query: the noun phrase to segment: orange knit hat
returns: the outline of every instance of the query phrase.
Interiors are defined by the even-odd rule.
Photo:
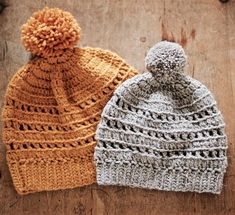
[[[3,111],[3,137],[6,148],[8,163],[15,187],[18,193],[23,194],[40,191],[72,188],[90,184],[96,182],[95,166],[93,162],[94,147],[96,143],[94,137],[96,128],[103,108],[118,85],[126,79],[137,74],[136,70],[128,65],[124,60],[114,53],[97,48],[74,48],[80,38],[80,28],[76,21],[70,13],[57,9],[50,9],[46,8],[34,14],[22,28],[22,43],[33,55],[33,59],[16,73],[9,84],[6,94],[5,105]]]

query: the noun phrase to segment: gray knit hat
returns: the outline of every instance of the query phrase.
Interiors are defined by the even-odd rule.
[[[186,57],[183,48],[175,43],[163,41],[157,44],[150,49],[145,59],[146,68],[149,72],[138,75],[124,82],[116,91],[103,110],[102,118],[97,130],[96,137],[98,143],[95,149],[95,157],[98,185],[118,185],[176,191],[187,191],[221,193],[224,175],[227,165],[227,140],[224,128],[223,118],[210,91],[202,83],[182,73],[186,63]]]

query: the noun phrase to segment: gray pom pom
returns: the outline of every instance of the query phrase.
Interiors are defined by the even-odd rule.
[[[187,58],[183,49],[179,44],[172,42],[162,41],[153,46],[149,51],[145,59],[145,65],[149,72],[153,72],[153,73],[161,71],[166,72],[182,72],[186,64],[186,60]]]

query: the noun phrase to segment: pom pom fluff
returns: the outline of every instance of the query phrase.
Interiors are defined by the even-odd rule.
[[[63,11],[57,8],[50,9],[46,7],[42,10],[35,13],[33,15],[27,22],[27,23],[22,26],[22,32],[21,40],[27,51],[29,51],[35,55],[44,57],[55,56],[61,54],[64,49],[72,49],[76,45],[80,38],[80,28],[75,18],[68,12]]]
[[[172,42],[163,41],[161,42],[160,42],[155,45],[149,50],[145,59],[145,64],[148,71],[153,72],[153,73],[161,71],[166,72],[182,72],[186,64],[186,60],[187,58],[183,49],[179,44]]]

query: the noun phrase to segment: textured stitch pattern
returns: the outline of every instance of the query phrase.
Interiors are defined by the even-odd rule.
[[[227,166],[227,140],[224,128],[223,118],[210,91],[198,81],[184,74],[183,71],[186,61],[185,53],[180,45],[164,41],[157,44],[148,53],[145,60],[149,72],[138,75],[124,82],[116,91],[103,110],[101,120],[98,126],[96,136],[98,143],[95,149],[95,157],[98,185],[119,185],[173,191],[186,191],[220,193],[222,188],[224,174]]]
[[[100,118],[101,111],[117,86],[126,79],[138,73],[115,53],[97,48],[77,48],[73,47],[79,38],[80,29],[76,21],[69,13],[56,9],[45,9],[34,14],[22,28],[22,41],[26,48],[36,56],[16,73],[9,84],[6,94],[3,112],[3,138],[6,146],[7,160],[16,190],[21,194],[49,190],[72,188],[94,183],[96,179],[95,166],[93,160],[94,147],[96,143],[94,136],[96,128]]]

